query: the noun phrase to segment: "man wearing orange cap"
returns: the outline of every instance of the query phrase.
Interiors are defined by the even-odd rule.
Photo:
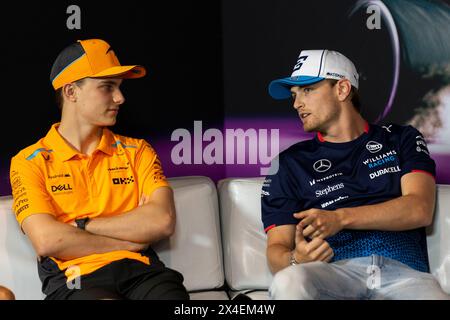
[[[141,65],[122,66],[108,43],[98,38],[80,41],[65,48],[54,61],[50,76],[62,113],[61,122],[53,125],[45,137],[34,144],[22,150],[12,158],[10,176],[14,201],[13,208],[22,229],[30,239],[38,255],[38,269],[43,291],[49,299],[189,299],[180,273],[165,266],[151,248],[152,244],[173,234],[176,218],[172,191],[163,174],[159,159],[152,147],[144,140],[117,135],[106,128],[115,124],[119,109],[125,100],[120,90],[123,79],[143,77],[147,72]]]

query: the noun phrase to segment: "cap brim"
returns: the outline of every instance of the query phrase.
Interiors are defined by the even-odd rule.
[[[134,78],[138,78],[142,77],[146,75],[146,69],[141,66],[136,65],[132,66],[117,66],[106,69],[101,72],[91,76],[89,77],[96,78],[101,78],[116,77],[126,79]]]
[[[295,86],[302,86],[315,83],[326,79],[322,77],[304,76],[299,76],[297,77],[289,77],[272,81],[269,85],[269,88],[268,88],[270,96],[275,99],[286,99],[291,97],[290,87]]]

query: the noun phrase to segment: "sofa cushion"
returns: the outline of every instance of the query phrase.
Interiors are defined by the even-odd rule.
[[[272,279],[272,276],[266,261],[266,237],[261,220],[261,189],[264,178],[246,178],[244,179],[226,179],[219,181],[218,188],[219,192],[221,216],[225,272],[227,282],[232,290],[257,289],[267,289]]]
[[[224,283],[220,227],[217,194],[215,185],[208,177],[184,177],[168,179],[174,190],[175,203],[177,211],[177,221],[175,235],[169,239],[161,241],[154,246],[162,261],[169,267],[181,272],[185,279],[184,284],[189,291],[209,290],[221,287]],[[12,196],[0,197],[0,284],[9,288],[13,291],[17,299],[41,299],[45,297],[41,291],[41,283],[38,276],[35,252],[28,238],[21,232],[12,209]],[[211,297],[227,297],[225,292],[213,291]],[[207,297],[209,293],[206,292],[196,296]]]
[[[17,299],[36,300],[44,299],[45,295],[41,291],[41,283],[38,276],[37,267],[36,255],[31,243],[26,235],[22,233],[16,220],[15,215],[12,210],[12,196],[4,196],[0,198],[0,285],[7,287],[13,291]]]
[[[221,237],[218,202],[216,187],[212,180],[206,177],[181,177],[168,179],[174,191],[175,202],[177,214],[177,220],[175,234],[169,239],[160,242],[154,246],[161,259],[168,266],[182,273],[185,279],[184,284],[189,291],[198,290],[207,290],[221,287],[224,283]]]
[[[225,179],[219,182],[220,210],[221,214],[225,272],[226,279],[232,290],[268,289],[272,276],[267,265],[266,254],[266,237],[261,220],[261,200],[260,196],[263,178],[240,178],[238,179]],[[437,202],[433,224],[427,228],[427,239],[430,268],[446,293],[450,293],[450,185],[437,185]],[[253,293],[254,297],[265,296],[264,292]]]
[[[438,185],[437,193],[436,208],[433,223],[430,227],[427,228],[427,244],[430,266],[430,270],[437,279],[444,291],[450,294],[450,185]]]

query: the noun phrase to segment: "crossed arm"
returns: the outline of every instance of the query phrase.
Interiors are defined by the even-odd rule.
[[[149,198],[143,198],[140,206],[121,215],[104,218],[94,218],[89,221],[85,230],[81,230],[71,225],[57,221],[52,214],[35,214],[28,217],[22,223],[23,230],[27,234],[39,256],[50,256],[65,260],[73,259],[92,254],[121,250],[126,250],[136,252],[143,250],[149,245],[159,240],[170,236],[174,231],[176,216],[172,190],[168,187],[160,187],[153,192]]]
[[[267,254],[269,266],[274,273],[289,265],[291,254],[300,263],[312,261],[329,261],[333,257],[329,253],[330,248],[325,239],[344,229],[369,230],[398,231],[413,229],[430,225],[433,217],[435,202],[435,182],[433,178],[423,173],[408,173],[401,178],[401,185],[402,195],[397,198],[381,203],[350,208],[343,208],[331,211],[316,209],[311,209],[293,214],[297,218],[302,220],[296,225],[290,225],[275,227],[268,232]],[[313,239],[310,243],[303,240],[305,236]]]

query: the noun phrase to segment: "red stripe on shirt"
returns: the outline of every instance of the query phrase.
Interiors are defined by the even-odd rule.
[[[271,225],[264,229],[264,230],[266,233],[271,229],[277,226],[274,224]]]
[[[419,172],[424,173],[431,176],[434,180],[435,178],[435,176],[429,172],[422,170],[413,170],[410,172]]]

